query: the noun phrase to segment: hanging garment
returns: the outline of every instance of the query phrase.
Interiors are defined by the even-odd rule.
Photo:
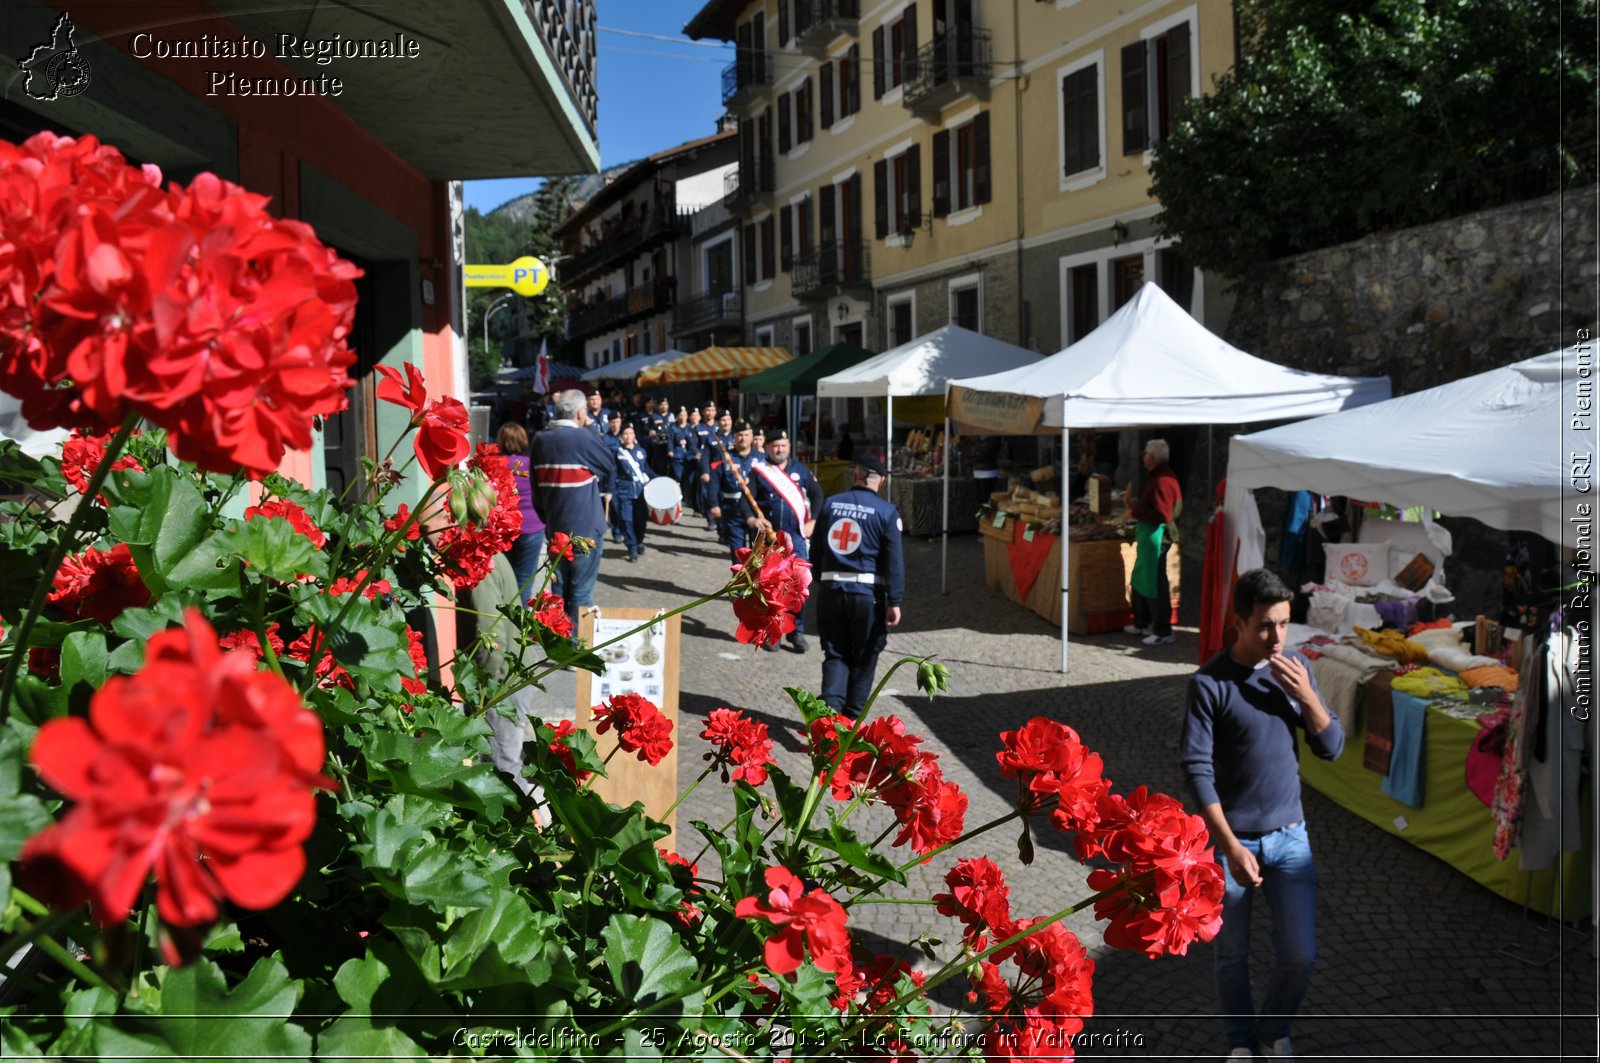
[[[1400,693],[1397,689],[1393,698],[1394,740],[1389,772],[1381,783],[1381,791],[1412,807],[1423,807],[1426,740],[1425,728],[1427,709],[1426,702],[1416,697]]]
[[[1498,859],[1505,860],[1520,839],[1525,803],[1525,749],[1527,742],[1526,729],[1529,704],[1539,695],[1539,676],[1544,668],[1545,642],[1539,642],[1525,653],[1518,691],[1507,716],[1504,754],[1491,808],[1496,825],[1493,841],[1493,849]]]
[[[1583,844],[1579,790],[1587,723],[1576,715],[1574,671],[1579,666],[1580,642],[1569,629],[1550,635],[1540,672],[1543,727],[1538,736],[1543,745],[1528,751],[1535,755],[1527,767],[1526,788],[1533,801],[1524,804],[1521,838],[1521,866],[1528,871],[1549,867],[1561,852],[1577,851]]]

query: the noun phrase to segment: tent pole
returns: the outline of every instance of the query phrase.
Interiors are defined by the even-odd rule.
[[[1069,525],[1064,522],[1060,533],[1061,603],[1061,672],[1066,675],[1069,670],[1069,596],[1070,544]],[[1065,416],[1066,404],[1063,400],[1063,423],[1061,441],[1062,469],[1062,486],[1064,495],[1070,474],[1068,463],[1069,433]],[[1063,506],[1064,515],[1070,510],[1070,501]]]
[[[893,446],[893,395],[891,390],[887,393],[886,416],[886,444],[884,458],[886,473],[884,487],[884,498],[889,499],[892,482]]]
[[[949,531],[948,520],[950,501],[950,476],[951,468],[950,455],[951,421],[947,413],[944,423],[943,464],[943,492],[941,542],[941,594],[948,594],[948,549]]]
[[[813,467],[819,466],[822,460],[821,443],[821,422],[820,411],[821,395],[819,390],[814,397],[814,427],[815,449],[813,456]]]

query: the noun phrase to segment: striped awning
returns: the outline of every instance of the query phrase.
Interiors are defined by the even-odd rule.
[[[664,385],[688,382],[740,378],[789,362],[791,355],[785,347],[708,347],[664,365],[650,366],[640,373],[638,382],[641,386]]]

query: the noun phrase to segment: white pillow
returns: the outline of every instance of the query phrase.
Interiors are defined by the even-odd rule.
[[[1388,579],[1390,575],[1389,541],[1378,543],[1324,543],[1327,580],[1363,587],[1371,587]]]

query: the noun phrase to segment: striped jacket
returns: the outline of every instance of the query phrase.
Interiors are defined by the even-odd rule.
[[[615,459],[613,450],[598,437],[571,421],[559,420],[533,438],[531,449],[535,504],[548,530],[603,540],[606,522],[600,494],[612,494]]]

